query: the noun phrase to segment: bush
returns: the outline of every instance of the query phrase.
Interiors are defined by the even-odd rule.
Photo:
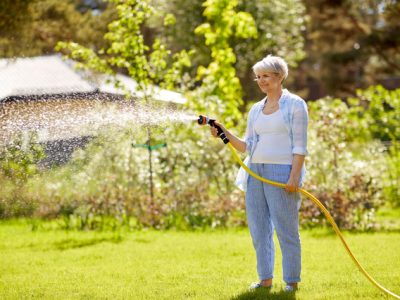
[[[18,136],[8,145],[0,149],[0,184],[1,188],[0,201],[0,218],[16,216],[27,216],[32,214],[35,210],[36,203],[32,198],[25,190],[25,185],[27,181],[40,173],[40,171],[37,165],[39,161],[45,157],[44,149],[37,142],[37,136],[33,133],[26,133]]]
[[[372,137],[381,141],[400,141],[400,89],[393,90],[391,91],[387,90],[381,86],[372,86],[365,90],[357,90],[357,98],[348,99],[350,104],[351,104],[352,110],[357,112],[357,122],[363,122],[368,126],[368,130],[372,136]]]
[[[29,178],[39,173],[37,165],[38,162],[45,157],[44,149],[37,142],[37,135],[33,133],[19,134],[10,144],[0,150],[0,171],[2,176],[18,184],[25,182]]]
[[[372,137],[384,142],[387,146],[388,150],[387,164],[387,168],[384,173],[384,196],[386,201],[394,206],[400,206],[400,159],[399,155],[400,129],[400,89],[390,91],[385,89],[381,86],[372,86],[365,90],[361,90],[357,91],[357,98],[348,100],[351,103],[353,111],[357,112],[356,117],[356,121],[364,123]]]
[[[386,200],[395,207],[400,207],[400,143],[395,142],[389,146],[389,154],[387,164],[388,166],[385,172],[385,179],[384,194]]]
[[[35,215],[41,217],[64,216],[65,227],[74,226],[85,228],[97,228],[103,226],[102,219],[112,216],[121,224],[133,219],[133,224],[138,227],[171,228],[186,228],[244,225],[244,206],[241,193],[232,184],[237,169],[232,167],[232,158],[220,141],[211,138],[208,129],[192,126],[182,125],[152,129],[152,144],[167,142],[167,147],[152,152],[154,198],[150,198],[149,185],[148,150],[144,148],[134,148],[131,144],[142,144],[147,138],[145,128],[137,128],[124,131],[110,131],[92,141],[85,149],[77,150],[72,159],[66,166],[52,170],[30,181],[28,185],[30,194],[35,196],[38,206]]]
[[[359,122],[354,116],[354,110],[339,99],[326,98],[309,104],[310,110],[309,150],[310,154],[307,163],[308,173],[305,188],[313,193],[328,209],[340,228],[369,228],[374,225],[373,221],[374,213],[384,202],[382,195],[383,184],[382,179],[387,167],[385,149],[380,142],[371,139],[368,129],[363,122]],[[306,201],[302,209],[302,222],[307,225],[325,223],[325,219],[316,206]]]

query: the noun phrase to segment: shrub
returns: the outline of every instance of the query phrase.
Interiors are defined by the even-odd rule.
[[[399,155],[400,129],[400,89],[390,91],[385,89],[381,86],[372,86],[365,90],[361,90],[357,91],[357,98],[349,99],[352,109],[357,114],[354,114],[356,121],[364,124],[372,137],[385,143],[388,149],[387,168],[384,173],[384,194],[385,200],[395,206],[400,206],[400,159]]]
[[[310,154],[307,162],[308,174],[305,188],[313,193],[328,209],[340,228],[368,228],[372,226],[374,213],[384,202],[382,195],[383,184],[382,175],[385,171],[387,166],[384,148],[381,143],[370,138],[368,130],[363,123],[354,118],[354,111],[339,99],[326,98],[309,104],[311,117],[309,135],[309,148]],[[323,216],[314,205],[309,202],[305,202],[302,209],[302,224],[317,224],[326,222]]]
[[[244,225],[244,206],[240,192],[234,189],[232,184],[236,169],[231,166],[232,159],[220,141],[211,138],[208,129],[185,125],[152,129],[153,135],[152,144],[159,143],[154,137],[160,137],[159,142],[167,142],[167,147],[152,152],[154,198],[150,198],[149,185],[148,150],[143,148],[134,148],[131,144],[142,144],[147,138],[145,128],[137,128],[119,132],[111,131],[92,141],[85,149],[77,150],[72,159],[66,166],[49,171],[40,178],[30,180],[30,194],[35,195],[39,206],[34,215],[42,217],[64,216],[66,227],[73,223],[78,227],[93,228],[102,227],[102,217],[112,216],[121,223],[133,218],[136,227],[171,228],[190,228],[210,226]]]
[[[25,192],[25,184],[27,181],[40,173],[37,163],[45,157],[44,149],[37,142],[37,134],[29,133],[18,135],[10,144],[0,149],[0,184],[1,188],[0,201],[0,217],[22,216],[31,215],[35,209],[36,202]]]
[[[384,193],[385,199],[395,207],[400,207],[400,143],[394,142],[389,148],[389,155],[387,159],[387,168],[384,178],[385,178]]]

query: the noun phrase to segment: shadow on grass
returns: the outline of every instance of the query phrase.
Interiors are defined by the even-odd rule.
[[[122,236],[118,235],[114,235],[116,236],[108,237],[97,237],[85,239],[66,239],[53,243],[53,247],[59,250],[64,250],[69,249],[86,247],[94,245],[105,242],[115,243],[119,243],[123,240]]]
[[[292,300],[296,299],[296,293],[289,293],[282,290],[274,292],[266,289],[258,289],[255,291],[248,291],[241,294],[230,299],[231,300],[254,300],[277,299]]]

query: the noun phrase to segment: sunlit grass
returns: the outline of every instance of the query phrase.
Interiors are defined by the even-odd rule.
[[[44,223],[38,230],[32,231],[30,222],[18,221],[1,221],[0,226],[0,299],[32,298],[37,299],[377,299],[386,297],[368,282],[355,267],[336,237],[325,230],[302,230],[303,266],[301,290],[294,296],[282,293],[283,288],[279,250],[277,256],[274,288],[269,296],[266,292],[248,293],[247,288],[252,281],[256,281],[255,258],[248,230],[227,230],[188,232],[162,231],[123,231],[82,232],[50,229],[51,223]],[[346,238],[358,259],[377,281],[395,292],[400,293],[400,233],[369,233],[345,234]]]

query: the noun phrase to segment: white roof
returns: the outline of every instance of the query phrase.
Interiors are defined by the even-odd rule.
[[[30,58],[6,59],[0,59],[0,99],[12,96],[42,95],[49,94],[66,94],[79,92],[83,93],[88,92],[93,92],[97,89],[82,78],[66,62],[62,60],[60,56],[55,55],[53,56],[45,56]]]
[[[83,93],[100,92],[123,95],[123,90],[115,87],[112,81],[109,84],[104,76],[97,84],[82,77],[80,73],[73,68],[73,61],[63,60],[60,55],[51,55],[28,58],[4,59],[0,59],[0,102],[5,98],[13,96],[46,95]],[[171,102],[182,104],[187,100],[179,93],[154,87],[153,88],[155,99],[160,101]],[[127,76],[119,74],[115,77],[123,86],[133,94],[139,97],[144,94],[136,91],[137,86],[137,82]]]

